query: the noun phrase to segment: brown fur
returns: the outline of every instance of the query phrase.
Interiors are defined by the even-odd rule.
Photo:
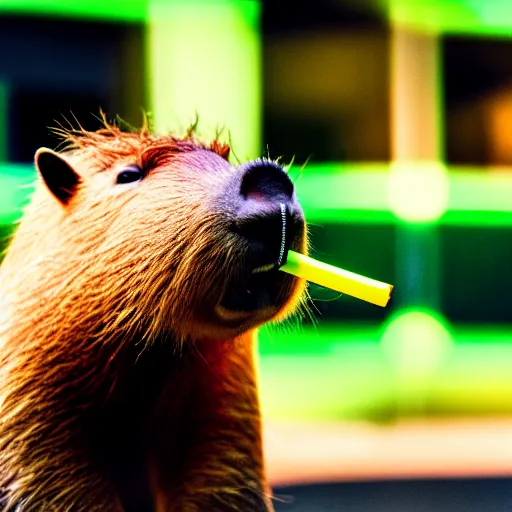
[[[29,512],[43,511],[68,512],[174,511],[195,512],[272,510],[264,477],[258,397],[253,354],[254,329],[261,323],[287,315],[299,302],[305,283],[287,277],[278,309],[265,311],[237,327],[216,323],[204,312],[223,294],[227,276],[236,275],[242,247],[225,227],[226,219],[209,198],[230,170],[228,146],[216,141],[205,145],[190,131],[183,137],[152,135],[146,124],[139,132],[125,133],[107,123],[104,129],[93,133],[82,130],[64,132],[69,145],[62,156],[81,177],[67,205],[52,197],[42,183],[38,185],[0,269],[0,496],[4,511]],[[116,189],[115,176],[124,166],[134,162],[151,173],[143,187]]]

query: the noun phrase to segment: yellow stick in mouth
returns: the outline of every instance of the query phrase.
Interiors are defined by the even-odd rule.
[[[392,292],[393,286],[389,284],[371,279],[346,270],[318,261],[312,258],[290,250],[287,256],[287,262],[278,269],[317,284],[360,299],[379,306],[385,307],[388,303]]]

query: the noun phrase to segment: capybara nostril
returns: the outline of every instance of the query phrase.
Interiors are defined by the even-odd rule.
[[[292,198],[294,190],[294,185],[284,170],[276,163],[270,160],[262,159],[258,159],[249,162],[240,167],[242,174],[241,188],[240,192],[245,199],[249,199],[275,203],[287,202]]]
[[[240,234],[244,235],[252,241],[260,241],[267,246],[280,245],[283,218],[282,209],[284,208],[287,216],[302,215],[294,193],[294,185],[284,170],[275,162],[264,159],[258,159],[246,163],[239,167],[240,177],[240,193],[236,221]]]

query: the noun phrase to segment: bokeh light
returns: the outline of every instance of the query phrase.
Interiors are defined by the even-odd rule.
[[[421,163],[416,162],[406,163],[398,162],[392,164],[389,174],[389,199],[391,209],[398,218],[410,222],[430,222],[438,220],[447,210],[449,197],[449,182],[445,168],[439,163]]]

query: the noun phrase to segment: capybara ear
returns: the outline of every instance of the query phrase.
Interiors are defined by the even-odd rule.
[[[75,193],[78,185],[81,182],[80,177],[67,161],[62,158],[59,154],[47,148],[39,148],[35,154],[35,165],[47,187],[50,191],[62,204],[67,205]]]

